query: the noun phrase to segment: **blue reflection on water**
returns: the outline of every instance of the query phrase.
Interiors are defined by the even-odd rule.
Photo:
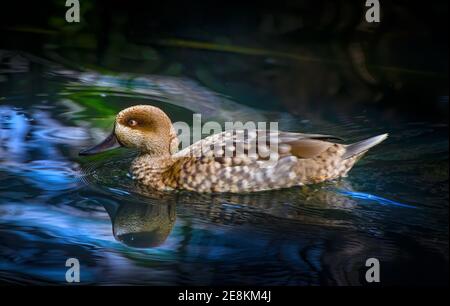
[[[384,205],[397,206],[399,207],[412,208],[416,209],[418,207],[406,204],[405,204],[395,201],[378,196],[362,192],[339,190],[339,194],[340,193],[344,195],[347,195],[353,198],[371,201],[373,201],[379,204]]]

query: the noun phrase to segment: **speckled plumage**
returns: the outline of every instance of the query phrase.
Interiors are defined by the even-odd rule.
[[[125,146],[138,148],[141,152],[131,165],[132,176],[138,183],[157,190],[177,190],[181,189],[202,192],[229,192],[233,193],[261,191],[317,183],[345,176],[359,158],[371,147],[384,140],[388,135],[381,135],[350,145],[339,144],[327,140],[334,137],[325,135],[267,131],[263,130],[239,130],[227,131],[207,137],[180,151],[175,153],[178,141],[169,118],[158,108],[145,105],[127,108],[118,114],[115,127],[115,135],[120,143]]]
[[[344,145],[327,142],[328,148],[311,158],[305,158],[293,155],[288,144],[279,158],[274,164],[264,167],[261,163],[261,157],[258,153],[254,156],[245,154],[226,157],[225,154],[219,155],[215,152],[202,152],[201,157],[194,153],[197,148],[213,140],[214,136],[211,136],[213,139],[204,139],[188,148],[168,157],[161,159],[150,157],[144,154],[135,159],[131,168],[132,175],[139,183],[159,189],[183,189],[201,192],[250,192],[283,188],[320,182],[345,176],[363,152],[345,160],[341,158],[345,150]],[[305,138],[299,138],[298,142]],[[325,142],[320,140],[315,141]]]

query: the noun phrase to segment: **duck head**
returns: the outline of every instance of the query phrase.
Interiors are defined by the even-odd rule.
[[[160,109],[156,107],[148,105],[137,105],[125,109],[118,113],[116,117],[113,131],[106,139],[99,144],[91,148],[80,151],[78,155],[93,155],[119,147],[135,148],[142,153],[154,156],[161,156],[170,155],[176,152],[178,147],[178,141],[175,130],[168,116]]]

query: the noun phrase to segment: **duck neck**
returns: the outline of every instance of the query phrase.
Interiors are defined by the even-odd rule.
[[[168,154],[164,155],[155,156],[151,154],[145,153],[140,153],[135,159],[132,163],[131,168],[131,172],[135,180],[139,182],[148,186],[160,189],[161,186],[165,184],[165,177],[164,173],[170,169],[174,162],[172,156]]]

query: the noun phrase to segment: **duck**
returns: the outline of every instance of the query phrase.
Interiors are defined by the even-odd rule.
[[[388,137],[387,133],[372,137],[350,144],[342,144],[339,137],[322,134],[310,134],[259,129],[230,129],[204,138],[179,151],[179,140],[172,122],[166,113],[159,108],[151,105],[135,105],[120,111],[116,116],[113,130],[105,140],[94,146],[80,151],[79,156],[93,155],[119,147],[136,149],[138,153],[131,164],[130,171],[132,178],[137,184],[156,191],[186,190],[202,193],[246,193],[279,189],[320,183],[345,177],[355,164],[369,149],[382,142]]]

